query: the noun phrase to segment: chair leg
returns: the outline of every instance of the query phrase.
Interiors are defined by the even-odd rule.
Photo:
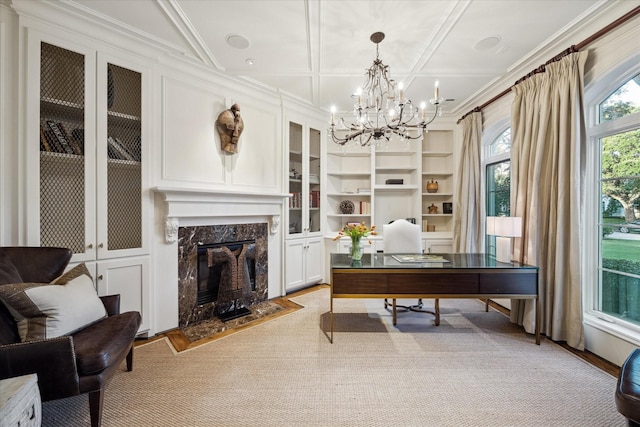
[[[104,389],[100,389],[100,390],[89,392],[89,404],[91,424],[92,427],[100,427],[101,425],[102,410],[104,393]]]
[[[440,314],[439,303],[439,299],[436,298],[435,301],[434,306],[435,310],[435,325],[438,326],[439,326],[440,322]]]
[[[126,361],[127,371],[132,371],[133,367],[133,347],[134,349],[133,343],[132,345],[129,352],[126,357]]]

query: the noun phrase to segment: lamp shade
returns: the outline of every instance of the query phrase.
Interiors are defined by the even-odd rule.
[[[522,237],[522,218],[518,217],[486,217],[486,234],[491,235],[505,237]]]

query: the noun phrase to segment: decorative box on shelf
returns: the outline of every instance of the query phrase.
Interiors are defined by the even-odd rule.
[[[400,185],[404,184],[404,179],[401,178],[397,179],[387,179],[385,182],[385,184],[391,185],[390,184],[396,185]]]

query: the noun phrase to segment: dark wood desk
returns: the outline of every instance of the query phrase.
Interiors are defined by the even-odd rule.
[[[361,262],[353,263],[347,254],[331,254],[330,342],[333,342],[333,298],[476,298],[480,299],[497,298],[535,299],[535,336],[536,344],[540,345],[540,308],[538,302],[538,267],[513,263],[502,263],[485,254],[439,254],[448,262],[415,262],[407,263],[398,261],[392,254],[364,254]]]

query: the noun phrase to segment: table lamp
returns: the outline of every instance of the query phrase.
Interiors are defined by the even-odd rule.
[[[518,217],[486,217],[486,234],[496,236],[496,260],[500,262],[511,263],[511,237],[522,237],[522,218]]]

